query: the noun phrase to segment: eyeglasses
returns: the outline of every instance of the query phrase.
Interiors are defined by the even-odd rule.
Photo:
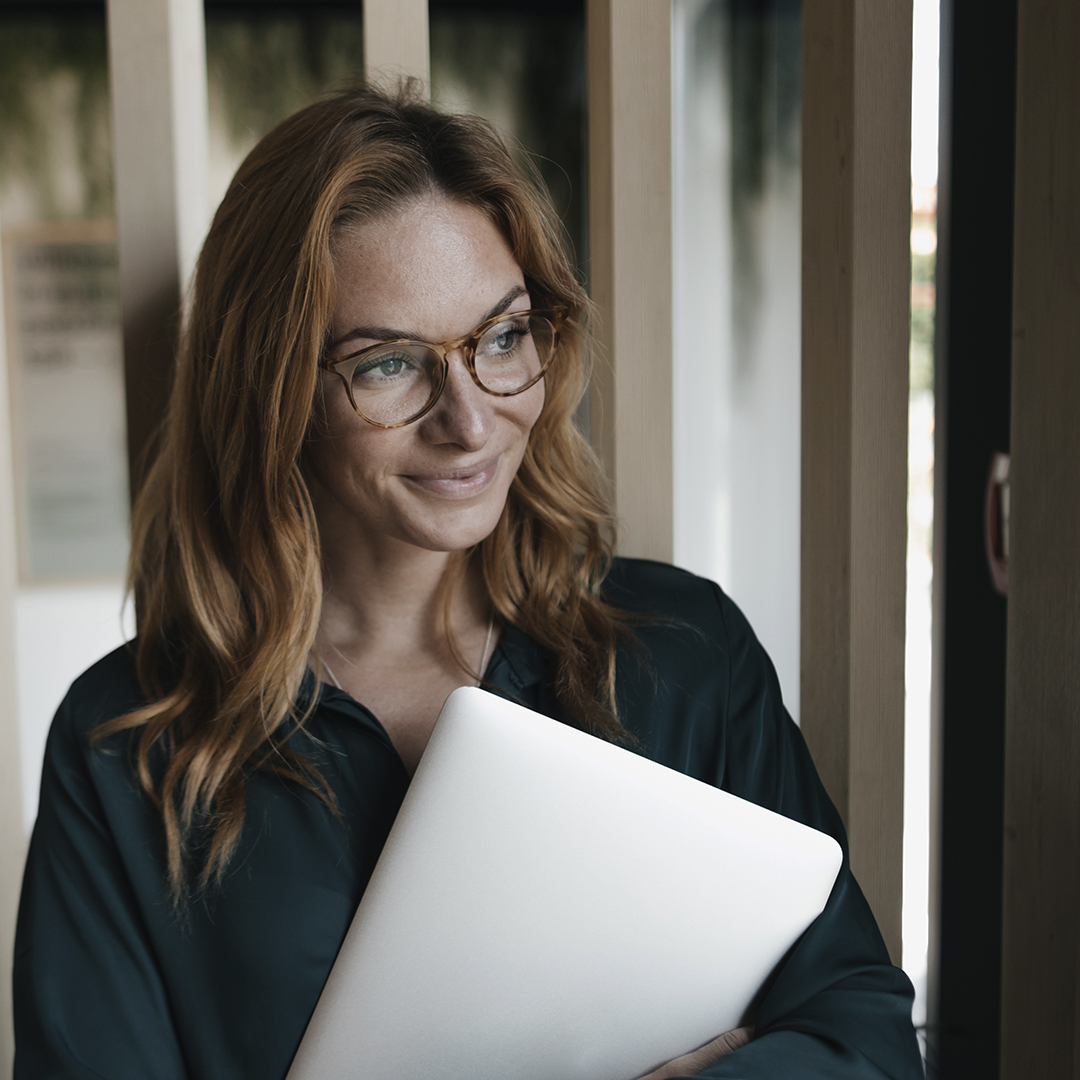
[[[560,309],[502,313],[482,323],[468,335],[438,344],[405,338],[369,346],[339,359],[323,359],[320,366],[341,378],[353,408],[367,422],[386,429],[404,426],[422,417],[435,405],[444,387],[449,366],[447,356],[459,350],[472,379],[479,388],[496,397],[510,397],[526,391],[543,377],[555,354],[566,312]]]

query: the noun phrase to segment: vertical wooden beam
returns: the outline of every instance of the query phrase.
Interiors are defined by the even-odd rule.
[[[0,972],[4,973],[0,987],[0,1076],[10,1076],[14,1053],[11,984],[15,922],[25,851],[25,836],[22,812],[15,650],[15,596],[17,585],[16,530],[14,504],[14,478],[3,301],[4,289],[0,279]]]
[[[1074,0],[1020,0],[1018,17],[1015,238],[1011,434],[1011,506],[1007,651],[1001,1080],[1061,1080],[1080,1076],[1080,435],[1080,9]]]
[[[182,298],[207,226],[207,101],[204,22],[201,0],[107,0],[121,307],[123,324],[129,460],[132,494],[137,490],[151,441],[162,417],[172,379],[174,349]]]
[[[426,87],[430,87],[430,62],[428,0],[363,0],[364,58],[367,77],[376,80],[411,76],[421,79]]]
[[[911,0],[819,0],[803,9],[802,526],[801,585],[801,724],[823,780],[844,819],[849,835],[852,867],[870,902],[894,962],[901,956],[904,713],[906,478],[910,255],[910,172]]]
[[[673,555],[672,447],[672,263],[671,0],[587,0],[587,43],[589,155],[589,286],[598,311],[600,356],[595,357],[591,406],[592,439],[613,485],[616,510],[622,524],[620,553],[669,561]]]

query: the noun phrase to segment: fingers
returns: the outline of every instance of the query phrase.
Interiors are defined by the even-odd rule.
[[[697,1076],[700,1072],[725,1056],[747,1044],[753,1037],[754,1031],[753,1027],[741,1027],[725,1033],[703,1046],[664,1065],[643,1077],[639,1080],[667,1080],[674,1077]]]
[[[753,1036],[753,1027],[742,1027],[725,1033],[704,1046],[677,1060],[684,1062],[690,1067],[681,1075],[694,1076],[723,1057],[747,1044]]]
[[[727,1054],[744,1046],[753,1038],[754,1031],[753,1027],[741,1027],[725,1033],[693,1054],[698,1054],[709,1050],[714,1055],[702,1063],[701,1068],[707,1067]]]

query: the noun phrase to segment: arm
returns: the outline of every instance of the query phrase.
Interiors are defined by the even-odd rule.
[[[75,728],[70,694],[53,722],[44,762],[40,806],[24,878],[16,939],[14,982],[16,1043],[15,1080],[185,1080],[187,1073],[170,1013],[165,987],[141,917],[121,850],[114,839],[94,776],[85,736]]]
[[[844,862],[826,908],[798,942],[761,1002],[754,1041],[700,1072],[701,1077],[753,1079],[771,1077],[828,1078],[832,1080],[922,1080],[923,1070],[910,1017],[912,992],[905,974],[891,965],[872,914],[850,870],[845,833],[838,815],[821,785],[801,734],[784,709],[773,667],[738,608],[717,590],[728,647],[729,677],[721,787],[834,836],[844,849]]]
[[[738,607],[715,585],[682,570],[645,560],[616,560],[604,590],[612,605],[644,616],[633,626],[641,647],[622,649],[619,661],[620,711],[643,753],[652,759],[835,837],[844,852],[843,864],[825,909],[791,950],[757,1004],[754,1040],[698,1071],[701,1077],[747,1080],[923,1080],[923,1069],[911,1017],[912,988],[904,973],[891,965],[875,921],[850,871],[844,826],[821,784],[800,732],[786,712],[773,666]]]

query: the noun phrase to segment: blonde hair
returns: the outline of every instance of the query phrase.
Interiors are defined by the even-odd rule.
[[[626,624],[600,595],[612,552],[612,525],[594,455],[573,421],[585,387],[588,301],[567,259],[560,222],[549,201],[487,123],[475,117],[442,115],[405,87],[394,96],[361,87],[312,104],[270,131],[241,165],[215,217],[201,254],[160,448],[133,509],[133,543],[129,574],[138,620],[137,674],[147,705],[98,727],[95,738],[138,727],[134,762],[142,785],[163,813],[172,896],[184,895],[193,830],[209,837],[198,876],[200,887],[220,878],[239,842],[245,811],[244,771],[254,768],[284,773],[335,806],[334,794],[313,765],[287,745],[315,704],[300,693],[319,622],[321,599],[319,535],[301,466],[335,294],[332,246],[338,231],[433,191],[483,211],[508,240],[536,307],[562,305],[569,313],[546,384],[546,399],[499,522],[477,550],[455,560],[457,579],[466,558],[478,558],[494,609],[552,654],[555,695],[574,723],[607,737],[621,736],[615,701],[615,649]]]

